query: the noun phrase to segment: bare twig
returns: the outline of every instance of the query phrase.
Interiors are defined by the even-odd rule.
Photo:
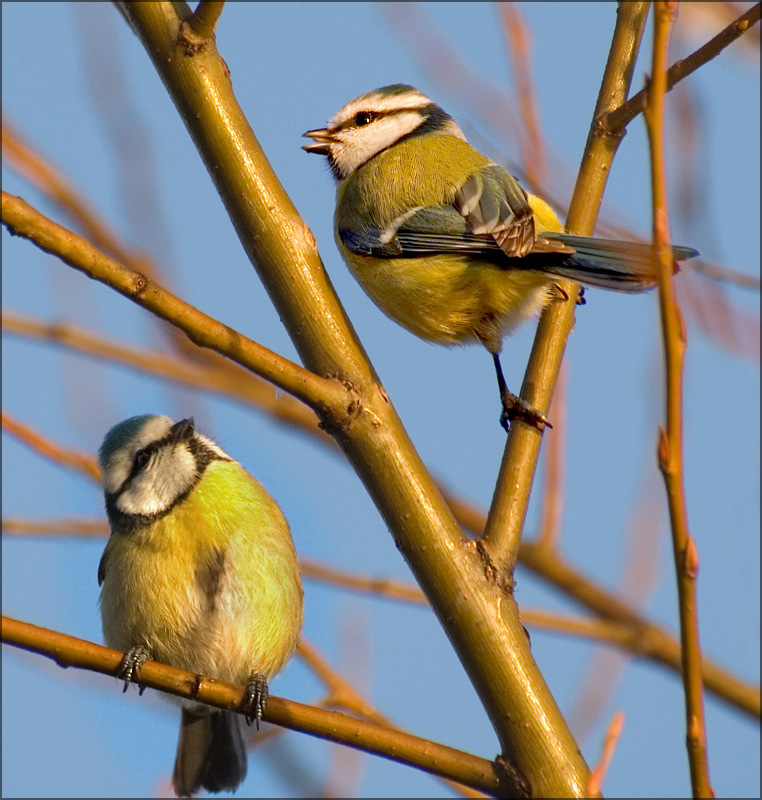
[[[666,379],[666,427],[659,430],[659,462],[666,486],[677,578],[681,633],[682,670],[685,689],[688,755],[694,797],[712,797],[707,750],[697,603],[698,553],[689,531],[684,481],[683,444],[683,369],[686,344],[684,323],[675,295],[673,262],[671,253],[664,155],[664,99],[667,89],[666,65],[670,35],[677,9],[677,2],[657,2],[655,6],[652,78],[645,115],[650,147],[652,180],[654,244],[659,266],[659,301],[664,343]]]
[[[587,795],[589,797],[601,793],[603,781],[610,765],[612,759],[624,725],[624,713],[620,711],[615,714],[607,730],[600,762],[592,769]]]
[[[494,795],[501,791],[500,770],[493,763],[460,751],[336,712],[330,712],[270,695],[264,717],[265,721],[382,756],[480,789]],[[3,642],[49,657],[62,667],[76,667],[115,676],[121,667],[123,654],[115,650],[3,616],[2,621],[2,636]],[[148,660],[141,669],[140,678],[141,685],[238,713],[245,713],[245,688]]]
[[[100,471],[94,458],[89,454],[80,452],[76,453],[71,450],[59,446],[30,427],[17,420],[5,411],[2,411],[2,427],[5,432],[14,436],[34,451],[46,458],[66,468],[71,468],[97,482],[100,482]]]
[[[224,6],[224,2],[214,2],[210,0],[201,0],[196,8],[188,23],[196,35],[203,38],[209,38],[214,35],[218,21]]]
[[[671,90],[676,84],[710,61],[760,20],[760,3],[757,3],[712,39],[686,58],[676,62],[670,68],[667,74],[667,91]],[[648,86],[638,92],[617,109],[601,116],[599,120],[601,128],[612,134],[623,131],[632,120],[643,111],[646,103]]]
[[[2,220],[11,233],[25,237],[42,249],[57,256],[76,269],[114,289],[132,301],[180,329],[200,347],[209,347],[265,378],[315,408],[335,403],[345,409],[350,401],[340,382],[321,378],[251,340],[198,310],[144,275],[120,265],[92,246],[88,241],[48,219],[19,198],[2,192]]]
[[[314,412],[292,396],[278,392],[272,385],[235,363],[226,360],[214,351],[208,351],[209,359],[190,360],[184,351],[167,354],[129,346],[109,339],[99,332],[92,332],[67,323],[46,323],[35,318],[12,311],[3,311],[2,320],[3,332],[46,341],[154,376],[163,380],[172,381],[198,390],[228,397],[267,413],[273,418],[307,433],[333,447],[332,440],[319,427]]]

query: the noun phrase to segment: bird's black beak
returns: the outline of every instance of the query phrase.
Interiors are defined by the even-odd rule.
[[[174,442],[185,441],[190,439],[195,435],[194,419],[191,417],[180,421],[173,425],[170,430],[170,436]]]
[[[308,152],[329,156],[329,146],[332,141],[331,135],[327,129],[314,129],[303,134],[304,137],[315,139],[315,143],[303,146],[302,149]]]

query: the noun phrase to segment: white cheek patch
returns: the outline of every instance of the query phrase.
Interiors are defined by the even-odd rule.
[[[333,146],[334,160],[340,168],[342,177],[349,175],[376,155],[419,127],[425,120],[418,110],[404,110],[389,116],[381,118],[363,127],[353,127],[342,130],[335,131],[337,144]]]
[[[164,438],[169,432],[174,423],[170,417],[159,415],[149,418],[129,442],[112,453],[107,463],[102,465],[103,485],[106,492],[113,494],[120,489],[129,476],[132,470],[134,458],[137,453],[152,442]]]
[[[146,486],[148,476],[142,474],[132,481],[127,488],[119,495],[116,504],[117,509],[126,515],[153,515],[161,513],[169,509],[172,502],[162,495],[152,494],[150,487]]]
[[[168,445],[153,453],[149,462],[144,469],[132,478],[119,495],[116,504],[117,508],[123,513],[133,515],[154,515],[162,513],[170,509],[179,497],[191,488],[197,480],[197,467],[195,458],[184,442],[173,445]]]

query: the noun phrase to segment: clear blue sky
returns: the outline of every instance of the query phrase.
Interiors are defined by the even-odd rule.
[[[488,127],[477,117],[482,82],[511,96],[513,81],[495,6],[481,3],[424,4],[419,10],[432,21],[403,38],[400,28],[418,26],[395,4],[229,3],[223,11],[217,38],[238,98],[277,174],[315,235],[329,275],[415,444],[432,470],[452,491],[487,509],[504,444],[490,358],[479,348],[448,350],[423,343],[382,316],[356,285],[338,256],[331,232],[335,188],[323,162],[301,151],[303,131],[320,126],[346,101],[369,89],[396,82],[415,84],[453,114],[472,138],[518,174],[519,149],[512,132]],[[240,244],[192,144],[141,46],[110,4],[2,3],[3,114],[69,176],[130,243],[153,252],[178,292],[207,312],[289,358],[296,354]],[[110,425],[135,413],[194,414],[198,424],[262,481],[284,507],[300,554],[363,573],[410,580],[410,573],[357,477],[338,455],[230,401],[200,395],[44,345],[3,337],[3,408],[63,444],[94,453]],[[619,296],[590,289],[567,351],[569,386],[563,552],[579,569],[615,591],[634,550],[647,551],[655,588],[631,594],[651,618],[676,631],[674,578],[661,482],[653,466],[662,399],[656,296]],[[701,558],[700,611],[704,652],[750,682],[759,678],[759,367],[754,358],[729,352],[704,333],[695,313],[686,310],[689,346],[686,364],[686,452],[688,513]],[[140,797],[166,793],[176,744],[179,711],[153,692],[125,696],[111,677],[60,669],[45,659],[3,647],[3,795],[19,797]],[[456,657],[429,611],[356,596],[308,582],[305,635],[384,712],[413,733],[492,758],[498,742]],[[746,48],[735,47],[691,79],[699,133],[692,222],[673,212],[673,239],[749,276],[759,275],[759,63]],[[540,122],[556,167],[548,185],[563,203],[570,197],[615,19],[614,3],[531,3],[520,6],[530,28]],[[597,761],[606,725],[616,710],[626,711],[624,732],[603,790],[610,796],[684,796],[689,792],[682,695],[676,674],[642,662],[629,662],[604,702],[603,714],[580,744],[589,763]],[[104,541],[3,539],[3,613],[100,643],[97,567]],[[3,306],[38,317],[72,322],[136,346],[163,347],[158,328],[127,301],[3,231]],[[104,514],[98,488],[43,461],[3,436],[3,515],[53,519]],[[707,701],[712,779],[718,796],[759,796],[759,729],[753,721],[709,695]],[[284,775],[311,775],[295,791],[319,792],[338,756],[327,744],[290,732],[278,744],[253,753],[240,797],[290,795]],[[602,215],[642,237],[650,236],[650,192],[643,120],[635,120],[619,150]],[[581,682],[604,683],[588,674],[596,648],[583,641],[532,631],[533,653],[575,731],[581,724],[576,703]],[[442,784],[415,770],[359,755],[340,765],[345,776],[360,775],[344,789],[365,796],[449,796]],[[456,94],[421,58],[433,23],[473,71],[469,92]],[[576,611],[563,597],[520,568],[516,596],[524,607]],[[309,704],[323,696],[320,686],[297,658],[271,691]],[[505,346],[504,366],[511,386],[518,390],[535,327],[529,324]],[[60,220],[60,215],[5,166],[2,186]],[[647,542],[627,540],[636,507],[653,509],[655,525]],[[759,294],[730,287],[724,291],[734,308],[758,315]],[[718,28],[676,39],[674,58],[685,56]],[[130,154],[126,170],[116,170],[111,147],[114,135]],[[650,32],[634,77],[637,88],[648,70]],[[94,103],[108,104],[116,127],[108,132]],[[670,146],[671,173],[691,142]],[[152,147],[129,151],[140,132]],[[531,507],[527,536],[537,528],[537,507]]]

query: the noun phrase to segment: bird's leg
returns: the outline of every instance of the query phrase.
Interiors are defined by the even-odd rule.
[[[502,410],[500,418],[500,424],[508,433],[510,423],[515,420],[521,421],[542,431],[547,427],[553,428],[548,420],[540,413],[527,404],[522,398],[511,393],[507,388],[498,354],[493,354],[502,405]]]
[[[124,685],[123,692],[126,692],[131,683],[139,683],[140,671],[144,663],[152,657],[151,651],[143,645],[136,645],[126,652],[122,660],[117,676],[124,680]],[[142,695],[146,686],[139,686],[139,694]]]
[[[252,674],[246,687],[245,718],[248,726],[255,722],[258,731],[259,729],[259,724],[266,707],[269,692],[267,679],[263,674],[257,673]]]

